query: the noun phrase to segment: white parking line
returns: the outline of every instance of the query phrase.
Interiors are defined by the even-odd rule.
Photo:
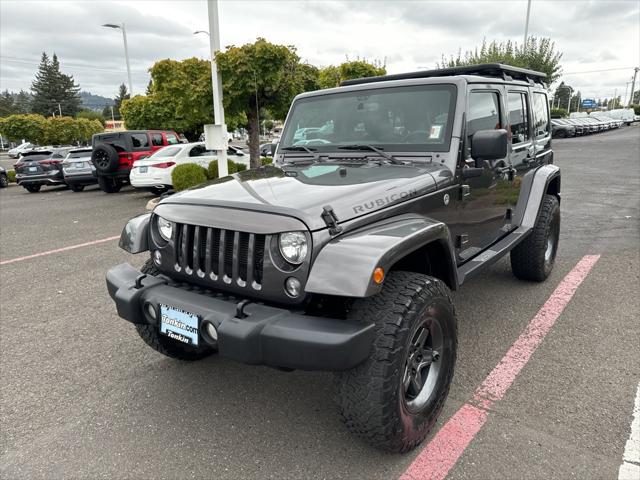
[[[633,412],[633,419],[631,425],[631,431],[629,439],[627,440],[623,456],[623,462],[620,466],[618,480],[636,480],[640,479],[640,383],[639,385],[636,394]]]
[[[114,236],[101,239],[78,244],[55,249],[21,257],[5,260],[0,261],[0,266],[35,258],[62,252],[79,248],[103,243],[119,239],[121,235],[116,235],[118,236]]]

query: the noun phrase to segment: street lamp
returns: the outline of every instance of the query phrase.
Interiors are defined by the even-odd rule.
[[[125,25],[124,23],[118,24],[114,24],[108,23],[101,26],[116,29],[121,29],[122,31],[124,44],[126,64],[128,77],[129,89],[129,93],[132,98],[133,96],[132,79],[131,74],[129,57]]]
[[[200,33],[206,33],[209,37],[211,64],[212,90],[213,92],[214,125],[205,125],[205,143],[208,149],[217,150],[219,178],[228,175],[226,129],[222,93],[222,83],[221,76],[218,71],[215,57],[215,53],[220,51],[220,36],[219,23],[218,0],[207,0],[209,31],[195,31],[194,35]]]
[[[523,52],[526,51],[528,33],[529,25],[530,14],[531,4],[531,0],[528,0],[527,10],[526,17],[525,26],[524,39],[523,48]]]

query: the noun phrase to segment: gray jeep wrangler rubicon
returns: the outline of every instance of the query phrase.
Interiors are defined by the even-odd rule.
[[[341,417],[349,430],[376,446],[403,453],[424,440],[440,414],[452,380],[457,348],[457,325],[450,292],[510,251],[512,272],[520,279],[542,281],[551,273],[557,249],[560,223],[560,171],[553,163],[547,94],[541,82],[545,74],[499,64],[490,64],[345,81],[339,88],[301,94],[293,101],[272,166],[240,172],[163,199],[152,212],[132,219],[123,230],[119,246],[132,253],[151,252],[141,271],[122,263],[107,273],[107,287],[121,317],[133,323],[142,340],[160,353],[183,360],[196,360],[214,353],[250,364],[260,364],[287,369],[335,371],[336,397]]]

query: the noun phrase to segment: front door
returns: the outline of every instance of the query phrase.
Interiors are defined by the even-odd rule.
[[[509,183],[504,173],[508,170],[508,158],[484,162],[482,175],[464,180],[462,187],[462,200],[459,205],[459,222],[457,226],[456,245],[460,261],[466,261],[496,241],[504,232],[508,205]],[[502,105],[500,89],[488,87],[484,89],[469,92],[468,101],[465,149],[465,163],[473,167],[475,163],[470,154],[473,134],[481,130],[502,129],[506,123]]]

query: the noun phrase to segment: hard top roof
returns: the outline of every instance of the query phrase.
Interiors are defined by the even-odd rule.
[[[475,75],[487,77],[499,78],[505,80],[521,80],[540,83],[546,78],[546,74],[544,73],[499,63],[483,64],[413,72],[355,79],[342,81],[340,86],[346,86],[387,81],[411,79],[437,77],[443,77],[465,75]]]

